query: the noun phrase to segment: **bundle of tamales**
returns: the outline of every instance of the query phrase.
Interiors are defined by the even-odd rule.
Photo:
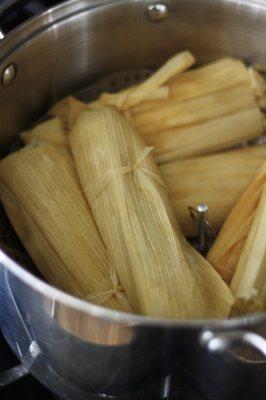
[[[78,119],[69,137],[71,147],[82,186],[111,259],[122,284],[134,309],[146,315],[181,318],[226,317],[232,301],[231,293],[214,269],[185,240],[177,226],[168,203],[164,185],[159,176],[151,155],[151,148],[145,146],[128,121],[117,112],[109,108],[103,108],[97,111],[85,111]]]
[[[147,144],[154,147],[155,158],[158,163],[163,163],[176,158],[185,158],[210,153],[232,147],[261,135],[264,131],[264,117],[259,108],[264,106],[265,100],[265,86],[263,78],[251,68],[247,68],[241,61],[227,58],[216,61],[194,70],[183,73],[195,63],[195,58],[188,52],[182,52],[171,59],[149,78],[144,83],[116,94],[104,94],[90,106],[96,108],[100,105],[110,105],[126,115],[134,126],[142,136]]]
[[[178,160],[160,165],[159,167],[161,175],[168,188],[168,192],[176,216],[182,229],[184,235],[189,237],[197,234],[197,226],[190,216],[188,209],[197,205],[203,202],[207,204],[209,209],[208,218],[212,228],[217,232],[222,226],[231,209],[239,197],[250,182],[254,174],[262,163],[266,156],[266,146],[257,145],[231,151],[222,152],[219,154],[200,157],[184,160]],[[63,125],[72,127],[75,120],[81,112],[87,109],[85,104],[71,97],[69,97],[58,103],[50,110],[50,114],[54,113],[56,117],[37,126],[34,129],[22,134],[21,138],[26,145],[33,140],[50,142],[57,145],[68,146],[67,133],[66,129],[63,129]],[[58,122],[61,115],[61,127]]]
[[[265,81],[254,69],[246,67],[241,61],[228,58],[222,59],[197,69],[185,72],[196,63],[192,53],[182,52],[173,57],[145,82],[116,94],[104,94],[96,101],[88,105],[70,96],[54,105],[48,112],[51,119],[22,134],[22,140],[27,146],[0,162],[1,200],[18,235],[43,275],[49,282],[75,295],[118,310],[133,311],[152,316],[182,318],[212,318],[264,310],[266,306],[265,269],[265,165],[266,146],[255,146],[221,152],[232,147],[238,146],[263,134],[265,122],[261,110],[266,108]],[[188,243],[183,235],[190,236],[197,232],[188,212],[188,206],[194,206],[205,201],[209,207],[208,219],[216,231],[225,223],[208,255],[206,260]],[[74,333],[73,324],[63,317],[64,326]],[[159,171],[153,162],[153,155],[159,165]],[[172,201],[173,211],[169,204],[167,191]],[[209,155],[218,150],[219,154]]]
[[[81,192],[73,162],[67,150],[57,147],[52,144],[39,144],[35,143],[13,153],[0,162],[0,179],[1,199],[10,220],[18,235],[42,274],[49,282],[70,293],[83,298],[94,300],[109,307],[127,311],[131,309],[125,295],[122,291],[113,268],[108,259],[107,252],[87,204]]]

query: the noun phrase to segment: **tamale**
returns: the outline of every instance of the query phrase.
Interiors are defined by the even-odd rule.
[[[249,233],[260,198],[263,186],[266,180],[266,162],[264,162],[257,173],[255,177],[240,198],[231,211],[207,256],[208,260],[228,284],[230,284],[236,269],[246,239]]]
[[[186,242],[178,228],[174,228],[175,220],[168,202],[164,186],[158,175],[158,171],[150,153],[152,149],[146,147],[129,122],[117,112],[108,107],[101,110],[84,112],[77,120],[69,137],[70,144],[82,186],[115,269],[133,307],[143,314],[160,317],[187,318],[227,317],[232,299],[231,292],[213,268]]]
[[[53,118],[49,120],[41,123],[36,126],[31,130],[22,133],[21,138],[24,144],[28,144],[35,139],[37,142],[45,142],[52,143],[58,146],[66,146],[68,145],[65,131],[64,130],[62,122],[59,118]]]
[[[199,204],[204,203],[208,205],[208,220],[213,230],[219,232],[229,213],[239,198],[252,180],[256,172],[266,158],[266,146],[260,146],[252,146],[241,149],[191,159],[175,161],[168,163],[162,164],[159,169],[161,176],[166,184],[171,202],[176,216],[185,236],[189,237],[198,233],[196,224],[191,218],[187,207],[192,207],[196,208]]]
[[[144,137],[155,134],[155,133],[175,128],[180,128],[184,126],[198,124],[238,112],[242,110],[251,109],[256,107],[253,91],[245,87],[237,87],[228,90],[215,93],[207,96],[203,96],[180,102],[172,101],[168,101],[159,108],[155,108],[148,112],[142,113],[137,115],[133,115],[134,125]]]
[[[214,153],[218,151],[225,150],[238,145],[248,140],[255,139],[263,133],[264,127],[263,116],[258,108],[254,107],[249,109],[211,120],[206,122],[185,127],[171,130],[160,133],[148,139],[144,138],[148,144],[155,146],[155,156],[157,163],[164,163],[178,158],[181,159],[208,154]]]
[[[88,105],[84,103],[72,96],[69,96],[56,103],[52,106],[48,112],[48,115],[52,116],[57,117],[61,120],[67,132],[71,130],[74,123],[79,114],[87,109]]]
[[[248,235],[242,250],[241,255],[234,274],[231,285],[232,291],[236,298],[232,309],[231,314],[235,315],[266,310],[266,184],[264,183],[260,201],[258,206]]]
[[[21,150],[13,153],[0,162],[0,177],[1,199],[8,216],[19,237],[38,268],[48,282],[76,296],[104,304],[109,307],[121,310],[130,310],[125,294],[122,290],[113,268],[109,263],[106,250],[85,199],[82,194],[72,160],[67,152],[62,152],[53,145],[48,144],[27,146]]]

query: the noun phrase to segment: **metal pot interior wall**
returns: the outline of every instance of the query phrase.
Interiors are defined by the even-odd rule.
[[[0,147],[12,141],[19,132],[28,126],[46,110],[48,106],[63,96],[77,91],[114,72],[132,69],[155,68],[175,52],[184,49],[191,49],[201,62],[228,55],[244,58],[248,62],[256,62],[263,63],[266,59],[266,52],[263,39],[266,32],[266,27],[263,22],[266,15],[265,6],[261,5],[259,9],[255,6],[251,7],[248,2],[184,0],[164,2],[168,7],[168,13],[159,23],[149,16],[148,7],[152,2],[146,0],[140,1],[80,1],[53,11],[38,19],[31,29],[31,22],[5,40],[0,49],[0,70],[3,75],[6,68],[11,64],[15,65],[16,77],[8,87],[0,86]],[[89,8],[95,2],[96,8]]]

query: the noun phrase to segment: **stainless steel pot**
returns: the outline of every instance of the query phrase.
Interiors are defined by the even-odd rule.
[[[8,343],[27,369],[44,384],[64,399],[77,400],[118,397],[127,399],[126,393],[135,392],[135,399],[139,398],[136,391],[150,384],[158,391],[162,389],[167,397],[169,375],[182,371],[194,377],[211,399],[222,400],[266,400],[266,314],[260,314],[229,320],[207,321],[180,321],[150,318],[111,311],[70,296],[48,285],[0,250],[0,327]],[[75,92],[119,71],[137,71],[156,67],[174,53],[184,48],[192,50],[202,62],[226,55],[240,57],[247,61],[266,65],[266,2],[258,0],[165,0],[162,4],[148,0],[74,0],[63,4],[31,20],[7,35],[0,44],[0,72],[2,76],[0,87],[0,146],[4,151],[16,138],[18,133],[38,118],[56,100],[69,93]],[[2,223],[0,228],[6,230],[6,225]]]

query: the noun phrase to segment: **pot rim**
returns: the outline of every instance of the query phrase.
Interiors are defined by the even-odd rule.
[[[131,325],[154,326],[159,326],[177,328],[217,328],[228,329],[239,328],[239,325],[247,325],[266,322],[266,313],[257,313],[229,319],[205,319],[183,320],[164,318],[160,318],[127,313],[120,311],[116,311],[88,301],[80,299],[61,290],[40,279],[25,269],[7,255],[0,249],[0,267],[5,269],[26,284],[44,296],[78,311],[109,321]]]
[[[43,281],[25,269],[0,249],[0,267],[14,275],[24,283],[43,295],[69,307],[93,316],[109,321],[131,325],[156,326],[174,328],[212,328],[233,329],[242,326],[266,322],[266,313],[263,312],[230,319],[205,319],[183,320],[151,317],[117,311],[80,299],[65,292]],[[125,3],[125,0],[71,0],[58,5],[32,18],[7,34],[0,44],[0,50],[2,54],[0,58],[0,63],[2,63],[16,50],[33,37],[55,24],[76,14],[84,12],[89,10],[120,3]],[[242,0],[241,3],[252,7],[266,7],[265,0]],[[151,0],[142,0],[145,5],[151,4]],[[236,3],[236,0],[226,0],[228,2]],[[0,5],[0,17],[2,13],[3,9]],[[215,0],[222,3],[225,0]]]

